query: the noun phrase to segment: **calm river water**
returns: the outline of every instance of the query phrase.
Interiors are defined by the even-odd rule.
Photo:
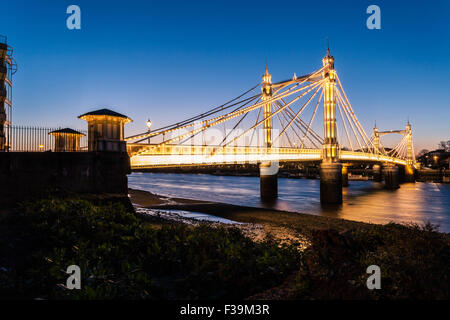
[[[275,204],[267,205],[260,202],[259,193],[259,177],[217,176],[202,174],[132,173],[129,177],[129,187],[149,191],[157,194],[174,197],[195,199],[258,207],[270,207],[276,209],[306,213],[374,223],[403,222],[413,222],[422,224],[428,221],[434,224],[440,225],[439,231],[450,232],[450,184],[428,183],[419,182],[402,184],[400,188],[393,191],[383,189],[383,184],[370,181],[350,181],[350,186],[344,189],[344,201],[343,205],[331,208],[321,207],[320,198],[319,180],[279,178],[279,199]]]

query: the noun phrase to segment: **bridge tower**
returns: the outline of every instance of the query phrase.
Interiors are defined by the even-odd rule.
[[[405,133],[407,137],[407,157],[406,159],[407,165],[405,168],[405,181],[410,182],[414,182],[415,180],[414,159],[414,154],[412,138],[412,132],[411,125],[408,120],[405,130]]]
[[[273,103],[269,102],[264,104],[263,109],[263,118],[266,119],[263,124],[264,138],[264,146],[271,149],[272,143],[272,118],[268,118],[272,115],[272,104]],[[262,95],[261,99],[263,102],[272,99],[272,93],[273,93],[271,80],[271,76],[268,72],[267,66],[266,65],[265,73],[262,77],[263,82],[262,83]]]
[[[268,101],[263,106],[263,118],[265,119],[263,123],[264,146],[269,154],[271,152],[272,142],[272,117],[271,119],[272,111],[272,102],[269,101],[272,99],[273,88],[272,90],[271,76],[268,72],[267,66],[266,65],[265,73],[262,77],[262,95],[261,99],[263,102]],[[260,196],[263,201],[272,201],[276,199],[278,195],[278,184],[277,180],[278,168],[278,162],[265,161],[260,164]]]
[[[373,135],[374,137],[373,144],[375,148],[375,150],[378,154],[380,151],[380,136],[378,128],[376,124],[375,125],[373,129]]]
[[[324,68],[322,74],[324,81],[323,85],[324,105],[324,139],[322,151],[322,162],[320,166],[320,178],[321,200],[322,203],[338,204],[342,203],[342,164],[339,159],[339,147],[337,139],[336,110],[336,99],[335,95],[336,89],[336,72],[334,68],[334,57],[330,55],[329,47],[327,49],[327,54],[322,60]]]
[[[407,143],[407,162],[408,166],[413,166],[414,158],[413,152],[412,135],[411,125],[408,120],[406,127]]]
[[[373,129],[373,135],[374,137],[373,144],[375,148],[375,151],[378,155],[380,152],[380,137],[379,130],[375,122],[375,125]],[[383,181],[382,180],[381,166],[378,164],[374,164],[372,168],[373,172],[373,177],[374,181],[379,182]]]

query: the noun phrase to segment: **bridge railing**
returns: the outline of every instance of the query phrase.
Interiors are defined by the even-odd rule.
[[[213,146],[191,145],[166,145],[162,146],[154,145],[154,148],[147,149],[143,154],[138,152],[139,148],[148,148],[149,145],[131,144],[127,144],[129,154],[132,167],[149,167],[169,165],[198,165],[221,164],[231,164],[258,163],[264,161],[317,161],[321,159],[321,149],[279,148],[270,148],[251,146]]]
[[[73,134],[62,132],[58,134],[58,140],[57,144],[55,136],[49,133],[60,130],[62,128],[35,127],[31,126],[5,126],[3,132],[0,131],[0,151],[19,152],[42,152],[46,151],[69,152],[78,152],[87,151],[88,142],[87,139],[87,132],[82,130],[76,130],[82,134],[75,138]]]
[[[389,162],[402,165],[406,165],[406,161],[407,160],[398,158],[385,155],[358,151],[347,151],[341,150],[340,153],[340,159],[343,160],[367,161],[372,162]]]

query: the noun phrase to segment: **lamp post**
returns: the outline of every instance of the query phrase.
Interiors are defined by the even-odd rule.
[[[151,129],[151,127],[152,123],[150,119],[148,119],[146,123],[148,129],[148,133],[150,133]],[[148,138],[148,144],[150,144],[150,135]]]

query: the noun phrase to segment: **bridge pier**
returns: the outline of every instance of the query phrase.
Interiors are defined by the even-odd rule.
[[[389,189],[395,189],[399,188],[399,170],[397,166],[390,164],[387,165],[383,167],[383,172],[385,184],[385,187]]]
[[[376,164],[372,166],[373,172],[373,180],[377,182],[381,182],[382,181],[382,177],[381,166],[377,164]]]
[[[407,182],[415,182],[415,169],[411,166],[405,166],[404,171],[404,181]]]
[[[264,162],[260,164],[260,197],[263,202],[270,202],[276,200],[278,196],[278,182],[277,178],[278,168],[278,162]]]
[[[347,187],[349,186],[348,175],[348,169],[349,165],[347,164],[343,164],[342,167],[342,187]]]
[[[327,163],[323,162],[320,166],[320,198],[322,204],[342,204],[342,190],[343,180],[342,175],[343,165],[340,163]]]

